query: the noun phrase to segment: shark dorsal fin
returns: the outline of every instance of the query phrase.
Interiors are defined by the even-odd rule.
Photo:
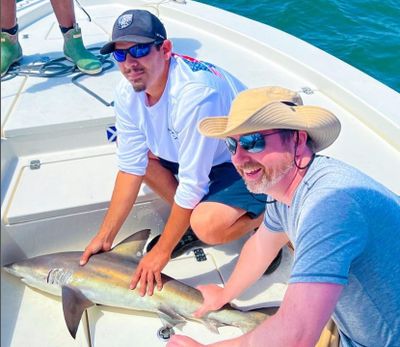
[[[150,234],[150,229],[143,229],[128,237],[115,246],[111,251],[112,254],[120,256],[130,260],[139,261],[143,254],[143,249],[147,241]]]
[[[62,303],[65,321],[68,329],[72,337],[75,338],[83,312],[88,308],[94,305],[93,303],[82,294],[80,290],[70,286],[62,286]]]

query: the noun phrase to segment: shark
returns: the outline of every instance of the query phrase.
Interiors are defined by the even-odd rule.
[[[64,318],[69,332],[74,339],[81,319],[85,310],[95,305],[111,306],[138,311],[152,312],[158,315],[165,326],[169,328],[178,327],[190,321],[197,321],[208,327],[212,331],[218,334],[218,328],[222,326],[233,326],[239,328],[244,333],[253,329],[274,312],[268,309],[245,312],[234,308],[228,304],[219,310],[208,314],[200,318],[195,318],[192,313],[201,306],[203,299],[200,291],[162,273],[163,288],[160,292],[156,290],[152,296],[140,296],[138,289],[128,289],[131,277],[141,259],[144,247],[150,234],[150,229],[144,229],[133,234],[115,246],[109,251],[93,255],[85,266],[79,266],[79,260],[82,252],[78,251],[61,252],[43,255],[15,262],[3,267],[5,271],[19,278],[29,286],[53,295],[61,296]]]

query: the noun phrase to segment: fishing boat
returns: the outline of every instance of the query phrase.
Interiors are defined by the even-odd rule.
[[[95,77],[82,74],[62,58],[62,38],[49,0],[24,0],[16,5],[24,58],[1,82],[1,265],[44,254],[65,251],[83,250],[100,226],[110,199],[117,170],[113,102],[114,87],[122,77],[112,60],[103,56],[103,72]],[[85,46],[96,52],[109,39],[114,21],[119,14],[130,8],[146,9],[159,16],[166,27],[176,52],[216,64],[228,71],[250,88],[269,85],[282,86],[299,92],[305,103],[324,107],[334,112],[342,123],[342,131],[337,141],[321,153],[352,164],[399,194],[400,151],[400,122],[398,116],[400,94],[351,66],[304,41],[264,24],[190,0],[160,1],[121,0],[112,2],[101,0],[81,0],[82,7],[76,7],[77,22],[81,25]],[[75,339],[71,338],[65,325],[60,298],[33,289],[3,271],[1,275],[1,346],[133,346],[137,347],[164,346],[168,338],[161,320],[153,314],[104,306],[90,307],[84,314]],[[189,251],[169,263],[163,272],[192,286],[207,283],[223,284],[229,277],[245,238],[225,245],[199,248],[197,252]],[[148,228],[154,236],[162,231],[170,208],[144,184],[132,211],[115,240],[116,244],[136,231]],[[284,249],[283,261],[275,272],[262,278],[232,304],[243,310],[259,307],[279,305],[284,295],[292,261],[291,251]],[[189,321],[182,329],[183,333],[207,343],[240,335],[242,331],[233,327],[222,327],[217,335],[196,322]]]

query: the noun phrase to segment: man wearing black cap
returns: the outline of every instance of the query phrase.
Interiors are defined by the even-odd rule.
[[[199,241],[189,225],[203,241],[209,244],[218,244],[234,240],[259,226],[265,206],[265,196],[250,193],[231,162],[230,155],[222,141],[205,137],[197,131],[197,123],[203,118],[212,114],[216,116],[226,114],[234,96],[245,87],[223,70],[209,63],[172,53],[172,42],[168,40],[164,26],[156,16],[145,10],[129,10],[118,16],[113,28],[112,40],[101,49],[101,53],[112,53],[125,79],[117,87],[115,105],[118,136],[118,154],[119,171],[109,209],[98,233],[87,247],[81,259],[81,265],[85,264],[93,253],[110,250],[113,241],[134,203],[143,180],[149,186],[171,205],[171,212],[162,234],[151,242],[132,279],[131,288],[135,288],[140,281],[140,294],[152,294],[156,283],[158,290],[162,288],[161,271],[170,259]],[[274,266],[281,260],[278,256]]]

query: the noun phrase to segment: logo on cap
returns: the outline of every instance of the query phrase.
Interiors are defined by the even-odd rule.
[[[133,19],[133,15],[131,14],[126,14],[121,16],[120,16],[118,20],[117,25],[118,29],[123,29],[127,27],[131,24]]]

